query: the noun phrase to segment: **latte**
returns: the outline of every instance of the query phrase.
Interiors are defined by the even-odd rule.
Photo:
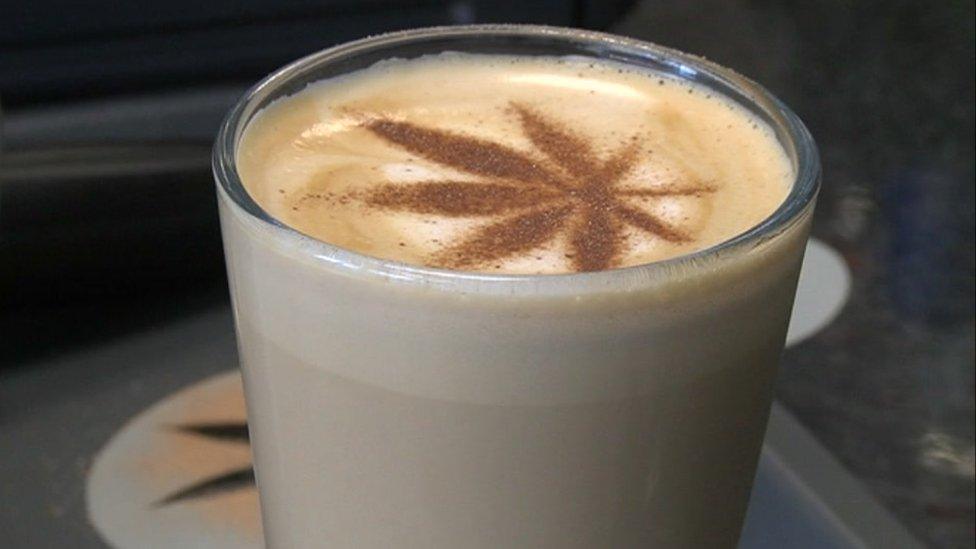
[[[368,39],[314,55],[270,77],[234,110],[217,141],[215,171],[264,530],[269,548],[732,548],[737,541],[748,501],[818,184],[817,157],[803,127],[761,88],[690,56],[617,37],[566,29],[490,26],[419,30]],[[713,88],[680,79],[690,74]]]

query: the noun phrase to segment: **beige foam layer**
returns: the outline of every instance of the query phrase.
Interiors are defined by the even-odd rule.
[[[610,245],[598,238],[588,246],[613,246],[613,256],[600,269],[655,262],[709,247],[744,232],[770,215],[787,195],[793,176],[789,160],[769,129],[740,108],[708,90],[613,64],[573,58],[523,58],[447,54],[414,60],[389,61],[363,71],[310,86],[307,90],[269,106],[250,123],[241,143],[237,164],[247,191],[270,214],[304,234],[367,255],[409,263],[477,271],[512,273],[558,273],[579,270],[580,236],[587,230],[587,204],[576,197],[575,191],[595,180],[609,198],[608,221],[590,230],[594,235],[613,233]],[[392,140],[369,128],[376,120],[499,144],[529,160],[559,180],[546,188],[553,202],[507,209],[498,204],[462,216],[435,205],[423,208],[407,203],[377,207],[369,198],[386,185],[406,189],[421,183],[495,184],[539,187],[544,185],[524,172],[505,175],[465,168],[463,164]],[[488,234],[485,227],[503,225],[528,212],[565,206],[569,212],[556,228],[530,246],[511,245],[512,250],[462,264],[445,259],[466,242]],[[544,121],[554,134],[582,144],[581,153],[559,157],[525,126],[524,111]],[[613,180],[580,175],[579,157],[601,167],[633,147],[633,162]],[[639,214],[621,215],[621,207]]]

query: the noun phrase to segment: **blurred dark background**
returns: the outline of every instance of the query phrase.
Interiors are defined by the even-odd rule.
[[[531,2],[475,0],[459,1],[429,0],[323,0],[233,1],[229,0],[148,2],[72,1],[43,0],[6,5],[0,24],[0,47],[5,59],[0,68],[0,85],[6,104],[11,107],[77,100],[111,94],[184,89],[188,86],[232,82],[249,82],[288,61],[327,46],[378,33],[421,26],[493,22],[526,22],[597,28],[612,24],[633,2],[629,0],[581,1],[540,0]]]
[[[125,2],[40,0],[3,5],[0,21],[0,373],[43,367],[44,360],[162,325],[193,312],[226,305],[227,298],[209,160],[210,144],[222,115],[247,86],[280,65],[318,49],[371,34],[412,27],[459,23],[526,22],[609,30],[704,55],[763,83],[801,114],[822,147],[825,179],[813,234],[844,254],[854,278],[853,297],[838,319],[816,337],[786,352],[777,396],[919,537],[936,547],[973,547],[974,281],[974,6],[972,1],[914,2],[906,1],[635,0],[445,1],[330,0]]]
[[[4,363],[20,363],[118,332],[122,332],[227,298],[209,165],[209,148],[222,115],[247,87],[278,66],[319,49],[372,34],[414,27],[481,22],[521,22],[604,29],[620,19],[634,2],[628,0],[456,1],[334,0],[111,2],[46,0],[5,5],[0,20],[0,106],[3,110],[0,230],[0,273],[3,339],[0,356]],[[111,315],[95,314],[116,306]]]

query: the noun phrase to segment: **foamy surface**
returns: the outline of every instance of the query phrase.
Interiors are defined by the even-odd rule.
[[[247,191],[272,216],[308,236],[367,255],[414,264],[462,270],[503,273],[559,273],[608,269],[659,261],[710,247],[744,232],[770,215],[787,196],[793,177],[792,166],[769,127],[712,90],[620,65],[579,58],[544,58],[443,54],[412,60],[391,60],[342,77],[319,82],[266,108],[247,127],[238,152],[238,168]]]

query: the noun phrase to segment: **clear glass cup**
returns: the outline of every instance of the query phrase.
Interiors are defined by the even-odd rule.
[[[494,25],[432,28],[376,36],[321,51],[284,67],[253,87],[228,115],[215,144],[214,166],[265,535],[270,547],[732,547],[737,542],[755,470],[820,177],[820,165],[814,142],[795,114],[757,84],[703,59],[652,44],[601,33],[538,26]],[[410,58],[447,51],[534,56],[570,55],[614,60],[700,83],[738,102],[772,127],[794,166],[796,178],[786,202],[758,226],[714,247],[666,261],[600,272],[553,275],[496,275],[425,268],[369,257],[306,237],[270,216],[248,196],[235,169],[236,148],[249,120],[268,103],[302,90],[308,83],[349,73],[388,58]]]

